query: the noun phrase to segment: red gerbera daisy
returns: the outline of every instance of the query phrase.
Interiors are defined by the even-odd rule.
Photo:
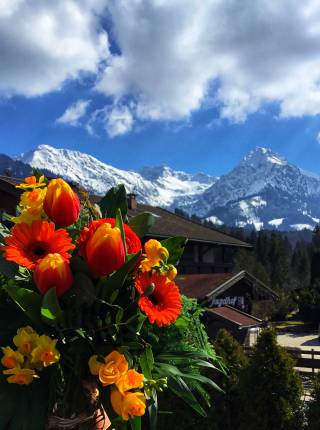
[[[57,253],[66,259],[70,258],[69,250],[76,248],[67,232],[63,229],[55,230],[55,226],[52,222],[37,220],[30,224],[23,223],[15,225],[11,231],[11,235],[5,238],[6,246],[1,247],[4,251],[4,256],[7,260],[16,262],[16,263],[29,269],[33,269],[44,257],[50,253]]]
[[[168,325],[176,321],[181,311],[182,305],[181,296],[178,288],[175,283],[171,281],[164,275],[146,273],[148,272],[138,273],[135,282],[135,287],[142,296],[150,285],[154,286],[153,292],[149,295],[145,297],[141,297],[138,302],[140,309],[145,313],[152,324],[155,323],[160,327],[164,325]]]
[[[79,254],[86,258],[86,246],[88,241],[92,236],[97,229],[101,225],[105,223],[109,223],[113,228],[116,222],[115,218],[102,218],[102,219],[91,221],[89,225],[83,229],[78,240],[77,244],[79,248]],[[129,254],[133,254],[139,252],[142,248],[140,239],[134,232],[127,224],[122,224],[124,225],[124,229],[127,252]]]

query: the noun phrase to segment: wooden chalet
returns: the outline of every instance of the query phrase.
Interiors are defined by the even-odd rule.
[[[186,276],[180,275],[176,281],[179,286],[181,292],[188,297],[195,298],[208,309],[205,315],[205,322],[210,336],[214,338],[218,330],[223,327],[228,329],[240,342],[250,345],[264,322],[271,315],[273,303],[279,297],[276,293],[262,282],[246,271],[243,270],[238,273],[195,274]]]

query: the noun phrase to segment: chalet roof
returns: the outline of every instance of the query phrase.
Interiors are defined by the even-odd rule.
[[[173,236],[183,236],[187,237],[189,241],[201,242],[205,244],[212,244],[223,245],[233,247],[251,248],[251,245],[238,239],[214,229],[206,227],[199,223],[185,218],[162,208],[152,206],[138,203],[136,209],[129,209],[128,214],[130,218],[142,212],[150,212],[155,216],[156,222],[149,231],[148,235],[157,238],[167,238]],[[23,181],[21,179],[3,176],[0,176],[0,188],[11,193],[11,194],[19,196],[21,194],[21,190],[16,189],[15,186]],[[102,198],[97,196],[90,196],[90,200],[94,203],[96,203]]]
[[[237,326],[239,328],[246,328],[260,326],[263,322],[262,320],[255,317],[230,306],[226,305],[226,306],[211,308],[206,311],[216,318],[227,321],[233,325]]]
[[[15,188],[16,186],[17,185],[21,183],[21,179],[5,176],[0,175],[0,190],[7,192],[18,197],[19,197],[22,191],[19,189]]]
[[[175,279],[180,289],[181,293],[188,297],[195,298],[202,301],[206,299],[212,298],[220,294],[238,282],[243,279],[263,290],[268,295],[274,299],[279,296],[270,288],[263,283],[263,282],[256,278],[247,271],[244,270],[237,273],[223,273],[201,274],[180,275]]]
[[[133,210],[129,209],[128,216],[134,216],[142,212],[150,212],[155,216],[156,220],[155,224],[149,231],[148,236],[163,238],[174,236],[183,236],[187,237],[189,241],[201,242],[207,244],[215,244],[236,247],[251,248],[251,245],[233,237],[211,228],[206,227],[199,223],[185,218],[162,208],[137,203],[137,209]]]

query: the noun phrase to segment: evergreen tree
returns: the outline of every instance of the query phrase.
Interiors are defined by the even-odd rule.
[[[274,332],[268,329],[262,332],[259,337],[249,364],[243,373],[243,377],[240,383],[242,398],[242,406],[243,414],[239,423],[239,430],[301,430],[303,423],[302,404],[301,400],[302,390],[302,385],[297,372],[293,369],[294,363],[284,349],[277,345],[276,336]]]
[[[270,279],[264,266],[259,262],[257,260],[255,253],[249,250],[244,250],[240,249],[237,253],[234,262],[235,264],[233,269],[237,272],[243,270],[247,271],[263,282],[267,285],[270,285]]]
[[[298,242],[293,253],[291,265],[293,274],[296,282],[296,287],[301,288],[306,287],[310,285],[311,267],[310,261],[310,257],[308,249],[304,243],[300,243]]]
[[[247,364],[248,360],[241,346],[226,329],[220,329],[217,335],[214,345],[217,355],[221,357],[227,369],[228,375],[227,379],[222,373],[217,381],[224,390],[224,394],[218,393],[219,392],[213,393],[213,409],[212,420],[213,426],[209,429],[216,430],[236,430],[238,423],[238,416],[241,411],[239,409],[240,394],[239,389],[239,379],[241,373]]]
[[[318,373],[315,379],[313,384],[313,388],[311,394],[312,400],[309,401],[307,408],[307,414],[306,412],[308,425],[307,428],[309,430],[319,430],[320,426],[320,374]]]

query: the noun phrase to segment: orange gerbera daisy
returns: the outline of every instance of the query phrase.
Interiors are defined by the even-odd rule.
[[[182,305],[181,296],[178,288],[175,283],[171,281],[165,276],[157,273],[151,274],[146,272],[142,272],[137,275],[135,282],[135,287],[142,296],[150,286],[154,287],[153,291],[148,295],[139,299],[138,304],[141,310],[145,313],[152,324],[156,323],[160,327],[164,325],[168,325],[176,321],[181,311]]]
[[[76,248],[67,232],[63,229],[55,230],[55,226],[52,222],[37,220],[29,224],[23,223],[15,225],[11,231],[11,235],[5,238],[6,246],[1,247],[4,251],[4,256],[7,260],[16,262],[16,263],[29,269],[33,269],[44,257],[50,253],[56,253],[61,254],[62,257],[67,259],[70,258],[69,250]]]

